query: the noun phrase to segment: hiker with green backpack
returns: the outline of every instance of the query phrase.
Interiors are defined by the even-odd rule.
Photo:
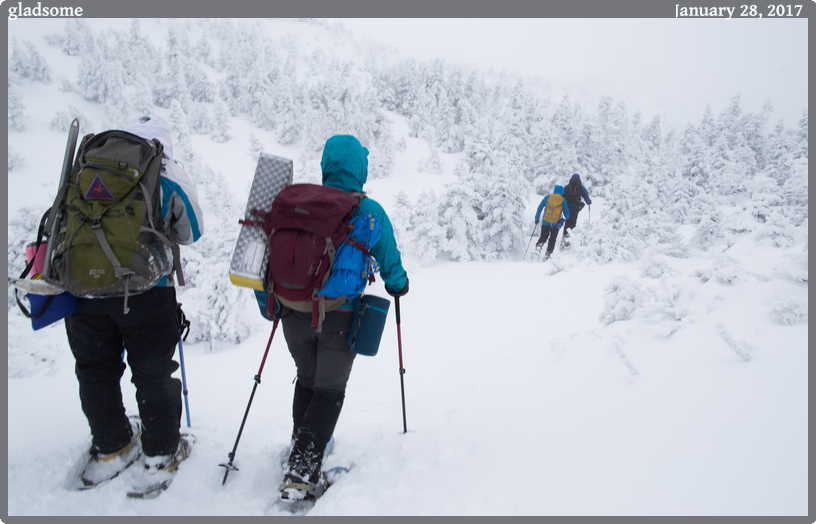
[[[163,118],[151,115],[132,119],[123,130],[87,135],[81,142],[68,182],[54,206],[63,206],[64,212],[53,255],[54,282],[77,296],[79,310],[65,318],[68,341],[75,360],[81,406],[91,428],[92,444],[78,489],[90,489],[113,478],[144,455],[142,488],[169,482],[180,462],[188,456],[194,438],[179,433],[182,410],[182,383],[171,376],[180,366],[173,358],[180,335],[180,308],[176,301],[173,270],[183,286],[178,247],[198,240],[203,232],[203,218],[195,185],[180,164],[174,161],[170,126]],[[120,382],[127,365],[131,368],[140,417],[127,416],[123,403]]]

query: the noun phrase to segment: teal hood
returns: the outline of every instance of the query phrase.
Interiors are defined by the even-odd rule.
[[[323,185],[334,187],[349,192],[358,191],[362,192],[367,176],[368,156],[369,152],[353,135],[336,135],[326,140],[321,161],[322,179]]]
[[[555,194],[564,195],[564,190],[563,186],[559,185],[556,185],[554,189],[554,192]]]

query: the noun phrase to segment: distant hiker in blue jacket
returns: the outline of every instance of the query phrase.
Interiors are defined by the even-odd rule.
[[[583,198],[587,205],[591,205],[591,200],[586,189],[582,183],[579,174],[574,173],[564,191],[564,198],[567,204],[569,214],[564,226],[564,237],[569,237],[568,229],[572,229],[576,226],[577,218],[579,213],[585,204],[580,200]]]
[[[321,470],[323,458],[336,426],[344,401],[345,390],[356,354],[347,347],[348,334],[352,326],[353,311],[349,302],[336,309],[325,313],[321,333],[312,328],[312,313],[295,311],[284,305],[281,313],[284,335],[297,368],[297,379],[294,391],[292,447],[281,488],[281,499],[288,500],[313,499],[320,496],[327,484]],[[337,134],[326,141],[321,162],[323,185],[337,188],[350,193],[362,191],[367,178],[368,151],[354,136]],[[409,280],[403,267],[390,220],[380,204],[365,196],[360,202],[361,212],[377,216],[381,225],[381,237],[371,248],[370,253],[379,264],[381,276],[385,283],[386,292],[395,297],[404,296],[409,290]]]
[[[84,490],[109,480],[144,455],[144,462],[139,464],[143,471],[145,485],[164,481],[189,454],[192,438],[182,436],[179,431],[182,412],[182,383],[172,375],[180,366],[173,358],[180,336],[179,313],[173,279],[171,274],[163,276],[153,289],[129,296],[127,315],[123,311],[121,297],[77,298],[79,310],[65,318],[68,342],[76,362],[75,371],[79,384],[81,407],[90,425],[92,441],[88,462],[81,476]],[[148,140],[155,138],[164,146],[160,181],[162,212],[167,234],[183,245],[192,244],[203,235],[204,224],[196,187],[182,166],[174,161],[170,126],[163,118],[151,115],[133,119],[124,130]],[[127,367],[124,358],[131,369],[140,418],[128,417],[123,403],[120,381]]]
[[[549,257],[553,252],[561,221],[562,213],[566,219],[570,217],[570,211],[564,203],[564,189],[561,185],[556,185],[552,194],[546,196],[538,206],[535,218],[535,224],[538,225],[540,217],[542,222],[541,234],[536,244],[536,253],[540,253],[545,242],[548,242],[547,250],[545,255],[545,259]]]

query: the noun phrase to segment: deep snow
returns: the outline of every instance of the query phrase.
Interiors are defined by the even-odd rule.
[[[403,435],[396,325],[392,307],[377,357],[357,357],[336,433],[337,447],[324,466],[355,464],[351,472],[314,506],[308,515],[808,515],[808,365],[807,284],[790,277],[808,267],[800,246],[779,248],[746,234],[726,253],[738,266],[737,279],[724,277],[719,251],[695,251],[686,259],[661,257],[658,278],[651,278],[645,261],[599,265],[565,251],[544,264],[521,260],[522,251],[509,261],[459,263],[439,260],[424,267],[408,252],[404,258],[412,289],[400,302],[408,433]],[[95,491],[77,492],[65,489],[91,443],[62,322],[35,333],[16,308],[8,311],[8,515],[284,515],[275,502],[281,475],[277,457],[289,440],[294,367],[280,332],[275,335],[236,455],[237,471],[221,486],[224,470],[218,466],[232,449],[271,328],[250,302],[244,312],[254,326],[249,340],[211,352],[205,343],[183,344],[193,433],[199,442],[170,489],[153,502],[125,498],[131,471]],[[8,142],[28,163],[8,177],[9,221],[21,206],[50,206],[65,136],[47,126],[71,95],[30,82],[29,130],[9,133]],[[193,139],[214,169],[227,175],[242,210],[255,167],[246,152],[250,132],[260,137],[268,152],[297,160],[296,149],[278,147],[265,133],[236,117],[231,141],[216,145],[203,135]],[[415,198],[424,189],[452,181],[455,159],[446,160],[445,175],[415,174],[417,164],[428,152],[419,139],[408,139],[392,177],[370,181],[365,189],[388,210],[398,189]],[[597,197],[590,213],[581,212],[576,236],[602,219],[605,202]],[[787,326],[775,307],[785,300],[805,310]],[[137,413],[134,391],[127,372],[121,383],[128,413]],[[97,106],[70,98],[97,123],[103,120]],[[40,51],[57,70],[59,50],[37,43]],[[530,223],[541,196],[531,195],[527,209]],[[632,319],[604,322],[625,308]],[[379,280],[369,292],[387,297]],[[721,207],[722,214],[739,212],[737,208]]]

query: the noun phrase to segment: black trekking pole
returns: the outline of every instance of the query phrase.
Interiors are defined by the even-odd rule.
[[[273,325],[273,328],[259,369],[258,373],[254,378],[255,383],[254,383],[252,391],[239,431],[232,451],[228,454],[229,462],[220,464],[220,466],[226,469],[222,483],[222,487],[225,483],[228,475],[230,471],[238,471],[238,468],[233,465],[233,462],[238,445],[249,411],[257,386],[261,380],[261,375],[273,338],[279,322],[279,319],[275,318]]]
[[[405,403],[404,380],[405,368],[404,370],[403,364],[401,342],[400,319],[400,312],[399,299],[398,295],[395,299],[396,317],[398,341],[399,361],[400,368],[399,369],[401,386],[403,419],[404,429],[404,434],[407,433],[406,408]]]
[[[179,353],[181,369],[184,400],[186,417],[187,427],[191,427],[188,399],[188,391],[186,381],[186,376],[183,352],[183,346],[182,342],[186,339],[189,334],[190,326],[190,321],[186,319],[186,317],[181,309],[181,304],[178,304],[177,312],[179,320],[179,332],[180,338],[178,343],[179,347]]]
[[[534,227],[529,241],[522,260],[524,260],[529,249],[529,245],[530,245],[533,238],[535,234],[536,224],[534,224]]]

